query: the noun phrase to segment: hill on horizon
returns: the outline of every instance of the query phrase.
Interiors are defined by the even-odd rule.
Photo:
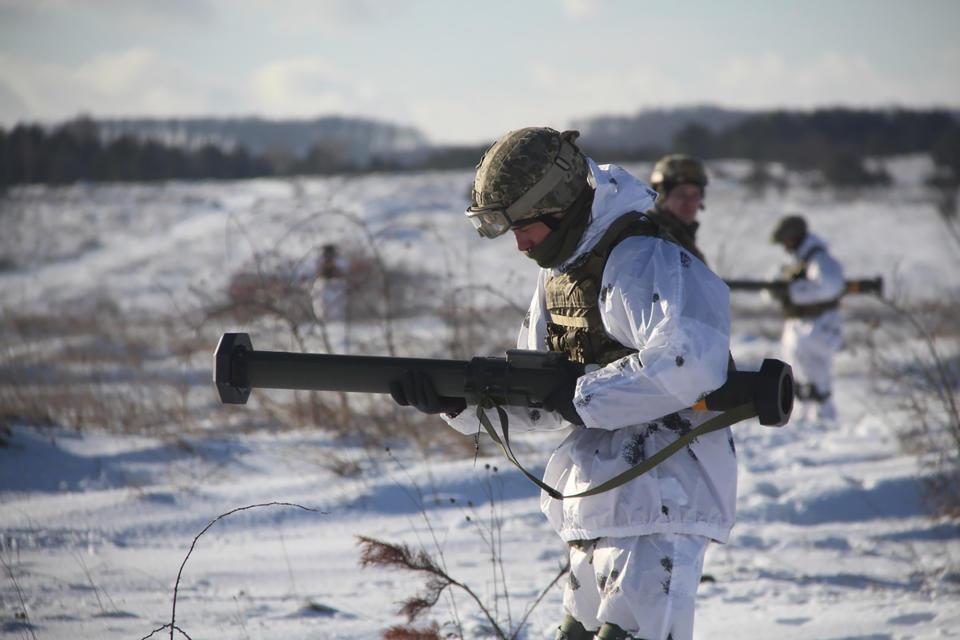
[[[107,142],[128,134],[139,139],[153,140],[172,146],[195,148],[210,144],[227,149],[242,147],[254,155],[284,154],[299,158],[305,157],[317,146],[336,153],[357,166],[367,165],[374,158],[403,156],[429,146],[426,138],[417,128],[368,119],[339,116],[325,116],[312,119],[270,119],[251,116],[231,118],[159,118],[93,119],[103,139]]]

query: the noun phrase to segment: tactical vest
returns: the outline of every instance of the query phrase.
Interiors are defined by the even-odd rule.
[[[609,336],[603,328],[599,304],[608,292],[602,289],[602,274],[609,256],[615,246],[628,237],[637,236],[656,237],[680,245],[666,228],[657,224],[640,212],[630,212],[615,220],[592,250],[564,269],[562,273],[548,279],[545,285],[545,300],[548,313],[546,344],[547,350],[565,353],[570,360],[603,366],[638,350],[623,345]]]
[[[781,299],[784,316],[788,318],[810,318],[819,316],[828,311],[839,308],[840,297],[819,303],[801,305],[792,303],[787,295]],[[783,275],[788,282],[807,278],[808,261],[815,255],[825,249],[821,246],[815,246],[796,264],[786,269]]]

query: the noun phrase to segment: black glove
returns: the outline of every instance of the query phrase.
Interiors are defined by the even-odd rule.
[[[771,283],[771,285],[768,290],[772,298],[785,305],[790,302],[789,289],[789,284],[787,281],[779,280]]]
[[[430,414],[446,413],[456,415],[466,407],[466,402],[463,398],[439,396],[433,384],[427,375],[419,371],[406,370],[402,372],[400,380],[390,382],[390,393],[395,402],[402,406],[412,406],[422,412]]]
[[[558,412],[567,421],[581,426],[585,423],[574,407],[573,400],[575,393],[577,380],[583,372],[581,366],[574,363],[569,363],[565,369],[566,375],[565,379],[552,390],[542,403],[545,410]]]

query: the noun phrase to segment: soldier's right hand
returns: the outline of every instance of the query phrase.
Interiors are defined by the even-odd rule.
[[[582,367],[570,362],[565,371],[566,375],[563,381],[557,385],[543,401],[544,409],[558,412],[566,421],[582,426],[584,422],[574,406],[574,398],[576,391],[576,383],[583,371]]]
[[[422,372],[413,370],[404,370],[401,375],[400,379],[390,383],[390,394],[394,401],[401,406],[411,406],[422,412],[430,414],[445,413],[455,415],[461,412],[466,406],[466,402],[463,398],[439,396],[430,378]]]
[[[782,304],[786,304],[790,302],[789,294],[789,282],[780,280],[771,283],[769,290],[770,296]]]

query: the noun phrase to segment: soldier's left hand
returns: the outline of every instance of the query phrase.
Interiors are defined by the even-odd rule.
[[[466,402],[463,398],[439,396],[430,378],[422,372],[413,370],[406,370],[401,373],[401,378],[390,383],[390,393],[395,402],[402,406],[411,406],[424,413],[433,414],[443,413],[456,414],[462,411],[466,406]]]

